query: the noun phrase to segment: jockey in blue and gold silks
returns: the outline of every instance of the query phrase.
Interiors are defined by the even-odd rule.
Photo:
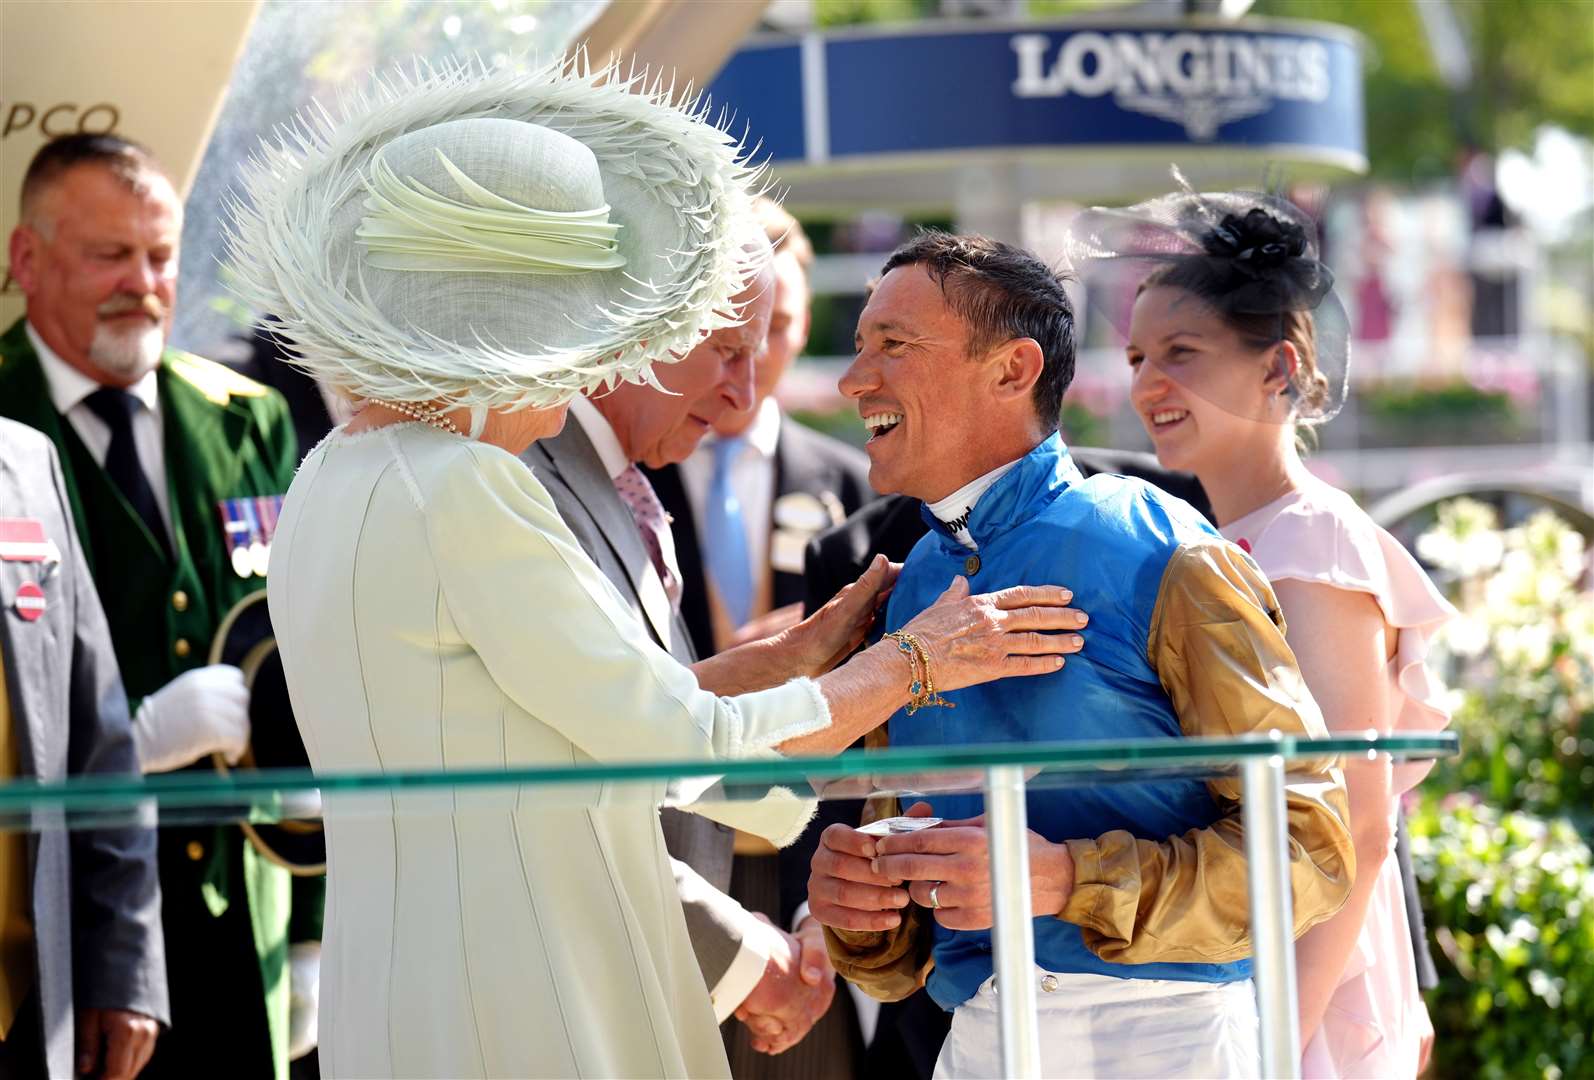
[[[1028,252],[989,238],[929,231],[890,254],[858,320],[853,361],[839,383],[869,430],[870,486],[920,500],[930,529],[905,560],[886,611],[884,629],[907,649],[908,704],[888,722],[892,744],[922,747],[1007,742],[1326,733],[1287,641],[1275,594],[1247,554],[1215,533],[1188,504],[1138,480],[1112,475],[1081,476],[1057,432],[1076,357],[1073,309],[1062,275]],[[1048,1075],[1248,1078],[1257,1072],[1258,1012],[1249,969],[1251,945],[1240,785],[1233,776],[1209,780],[1166,778],[1060,790],[1033,786],[1026,799],[1041,1065]],[[897,1000],[924,986],[953,1019],[936,1067],[936,1077],[1004,1076],[990,935],[989,839],[980,820],[876,837],[838,823],[826,827],[811,863],[809,902],[837,971],[875,998]],[[1050,672],[933,694],[938,657],[901,630],[944,592],[1024,589],[1066,587],[1079,611],[1083,650]],[[1327,919],[1345,903],[1355,871],[1344,779],[1330,762],[1297,768],[1285,788],[1295,933]],[[979,797],[933,794],[931,812],[946,818],[976,818]],[[1194,431],[1190,411],[1172,410],[1161,422]],[[1008,669],[1023,673],[1033,658],[1008,656]]]
[[[1322,735],[1323,723],[1296,670],[1271,589],[1248,556],[1215,533],[1191,506],[1142,481],[1103,473],[1084,480],[1055,433],[1022,458],[977,499],[966,524],[976,555],[926,509],[931,529],[906,560],[886,613],[886,630],[899,629],[963,573],[977,592],[1027,584],[1068,583],[1077,606],[1091,615],[1087,648],[1058,673],[1030,679],[1010,679],[944,694],[956,707],[893,716],[889,731],[892,746],[1230,735],[1269,730]],[[1076,867],[1073,893],[1063,911],[1035,919],[1036,964],[1045,971],[1217,983],[1250,978],[1250,948],[1243,840],[1237,779],[1176,779],[1091,787],[1033,788],[1026,801],[1030,828],[1052,841],[1066,841]],[[915,906],[894,932],[830,931],[839,971],[866,990],[894,998],[916,984],[929,963],[928,991],[948,1011],[967,1001],[993,972],[990,931],[947,930]],[[1352,873],[1343,786],[1327,766],[1294,779],[1285,792],[1292,828],[1289,855],[1297,933],[1331,915],[1343,902]],[[972,817],[984,809],[978,795],[934,795],[931,812],[946,819]]]

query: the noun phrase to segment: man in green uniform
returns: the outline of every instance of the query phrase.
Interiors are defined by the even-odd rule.
[[[235,761],[249,742],[248,693],[238,668],[205,663],[218,623],[238,600],[261,587],[277,498],[288,488],[298,456],[284,401],[274,392],[212,362],[166,348],[177,277],[182,206],[170,182],[147,150],[113,136],[71,136],[49,143],[37,153],[24,179],[20,223],[10,237],[10,271],[27,298],[26,315],[0,337],[0,413],[48,434],[59,451],[73,513],[106,615],[134,717],[134,744],[144,773],[211,768],[212,753]],[[146,1076],[286,1077],[289,1055],[290,939],[318,940],[320,879],[296,879],[258,855],[235,825],[162,827],[158,853],[173,1027],[161,1037]],[[315,945],[296,946],[293,969],[313,977]]]

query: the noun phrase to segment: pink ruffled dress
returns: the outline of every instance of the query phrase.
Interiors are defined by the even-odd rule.
[[[1391,684],[1389,730],[1424,732],[1441,730],[1449,721],[1440,686],[1423,662],[1434,630],[1456,613],[1401,544],[1366,515],[1349,496],[1319,481],[1315,481],[1221,528],[1224,536],[1248,551],[1271,581],[1296,580],[1371,594],[1399,638],[1386,672]],[[1364,925],[1317,1033],[1303,1051],[1302,1075],[1307,1078],[1411,1078],[1417,1074],[1422,1042],[1433,1030],[1418,988],[1402,884],[1393,850],[1380,868]],[[1396,764],[1390,813],[1393,822],[1400,795],[1415,786],[1432,766],[1428,763]]]

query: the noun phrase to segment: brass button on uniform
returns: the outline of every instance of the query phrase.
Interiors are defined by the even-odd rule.
[[[965,560],[964,566],[966,575],[973,576],[978,573],[981,567],[981,560],[977,554],[971,554]]]
[[[171,595],[171,603],[174,610],[180,613],[185,612],[189,606],[189,598],[185,591],[177,590]]]
[[[1052,974],[1046,974],[1040,981],[1040,987],[1044,992],[1049,993],[1055,992],[1058,988],[1059,984],[1059,980]]]
[[[191,653],[191,645],[187,638],[178,638],[175,642],[173,647],[175,654],[178,658],[185,658]]]
[[[203,845],[197,841],[190,841],[186,847],[186,853],[188,858],[192,861],[198,862],[203,858],[205,853]]]

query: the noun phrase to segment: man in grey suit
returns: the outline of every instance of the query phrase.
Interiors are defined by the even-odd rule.
[[[631,383],[573,403],[562,435],[535,443],[522,457],[547,489],[578,541],[649,629],[656,642],[695,669],[703,688],[726,695],[783,681],[771,673],[791,666],[790,650],[753,645],[697,663],[690,636],[680,614],[680,575],[665,514],[637,463],[657,467],[686,458],[723,412],[751,406],[753,362],[764,346],[773,301],[772,278],[767,266],[743,296],[745,322],[712,334],[679,363],[658,366],[655,373],[671,394]],[[662,823],[694,948],[719,1020],[738,1015],[754,1030],[806,1031],[829,1005],[835,982],[819,978],[820,955],[805,956],[801,942],[745,908],[728,895],[733,856],[734,830],[698,815],[665,809]]]
[[[756,362],[752,408],[724,414],[698,448],[680,464],[646,472],[668,514],[683,576],[682,614],[699,656],[711,656],[740,640],[770,634],[801,619],[806,590],[802,553],[812,535],[850,515],[875,496],[868,484],[869,460],[863,450],[796,422],[780,408],[775,390],[809,341],[813,247],[800,223],[775,201],[762,196],[754,202],[759,222],[773,250],[774,298],[766,345]],[[725,1025],[723,1032],[732,1074],[740,1080],[848,1080],[865,1075],[864,1033],[878,1004],[840,983],[830,1008],[797,1046],[764,1037],[742,1025]],[[817,920],[804,915],[811,851],[805,837],[780,852],[752,835],[738,834],[729,894],[749,910],[759,911],[803,941],[823,934]],[[829,963],[821,963],[823,978],[833,977]],[[851,582],[873,561],[866,557]]]
[[[66,830],[61,812],[37,811],[33,831],[0,835],[0,1077],[96,1075],[109,1078],[135,1077],[152,1053],[160,1026],[169,1022],[154,830],[132,826]],[[138,774],[127,707],[107,625],[72,522],[61,468],[48,438],[13,421],[0,420],[0,688],[0,778],[54,781],[72,774]]]

